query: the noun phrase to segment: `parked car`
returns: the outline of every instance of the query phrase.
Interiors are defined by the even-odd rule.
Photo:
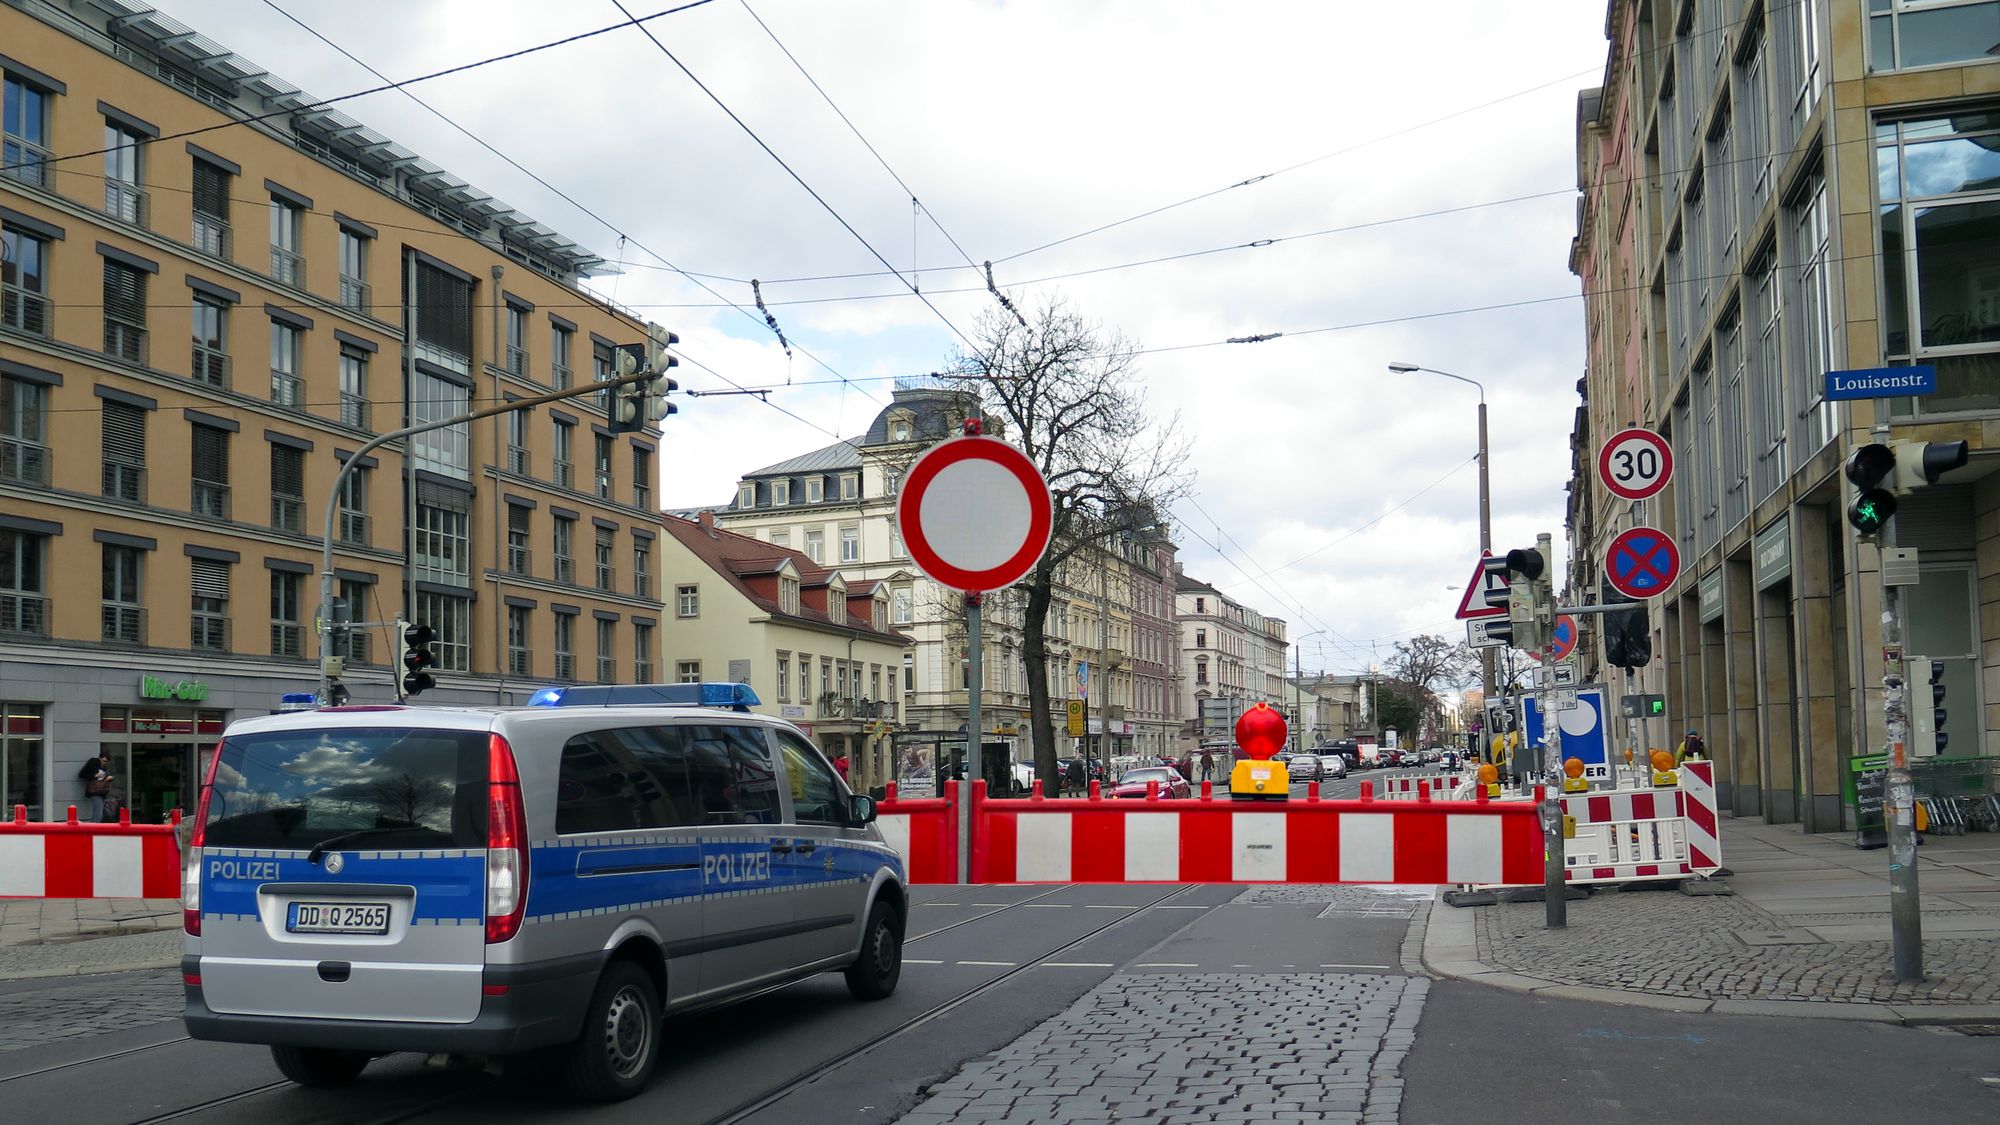
[[[1344,757],[1338,754],[1319,755],[1322,773],[1322,780],[1338,780],[1346,777],[1348,773],[1348,762]]]
[[[1322,780],[1324,773],[1321,760],[1318,756],[1310,754],[1294,754],[1287,762],[1288,775],[1293,782]]]
[[[1110,795],[1115,798],[1143,798],[1147,796],[1149,783],[1157,783],[1162,798],[1185,798],[1190,796],[1190,785],[1173,766],[1155,766],[1129,770],[1120,776]]]

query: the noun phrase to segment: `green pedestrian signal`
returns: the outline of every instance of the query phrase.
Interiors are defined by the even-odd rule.
[[[1657,695],[1647,697],[1647,717],[1660,717],[1665,715],[1666,711],[1664,697]]]

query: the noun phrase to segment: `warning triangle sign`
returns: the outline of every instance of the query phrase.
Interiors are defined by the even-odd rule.
[[[1465,591],[1455,615],[1457,619],[1465,620],[1507,615],[1506,605],[1490,606],[1486,604],[1487,592],[1503,593],[1509,588],[1503,561],[1488,553],[1482,553],[1481,559],[1476,563],[1474,572],[1465,585]]]

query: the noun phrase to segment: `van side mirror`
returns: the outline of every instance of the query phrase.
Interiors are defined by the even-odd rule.
[[[850,826],[857,827],[864,826],[875,821],[877,817],[877,807],[873,797],[865,794],[851,794],[848,798],[848,822]]]

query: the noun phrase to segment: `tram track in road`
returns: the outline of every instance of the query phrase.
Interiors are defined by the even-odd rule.
[[[179,1043],[190,1041],[190,1037],[183,1035],[154,1043],[144,1044],[94,1056],[51,1065],[16,1074],[0,1076],[0,1086],[16,1081],[43,1076],[71,1069],[114,1060]]]

